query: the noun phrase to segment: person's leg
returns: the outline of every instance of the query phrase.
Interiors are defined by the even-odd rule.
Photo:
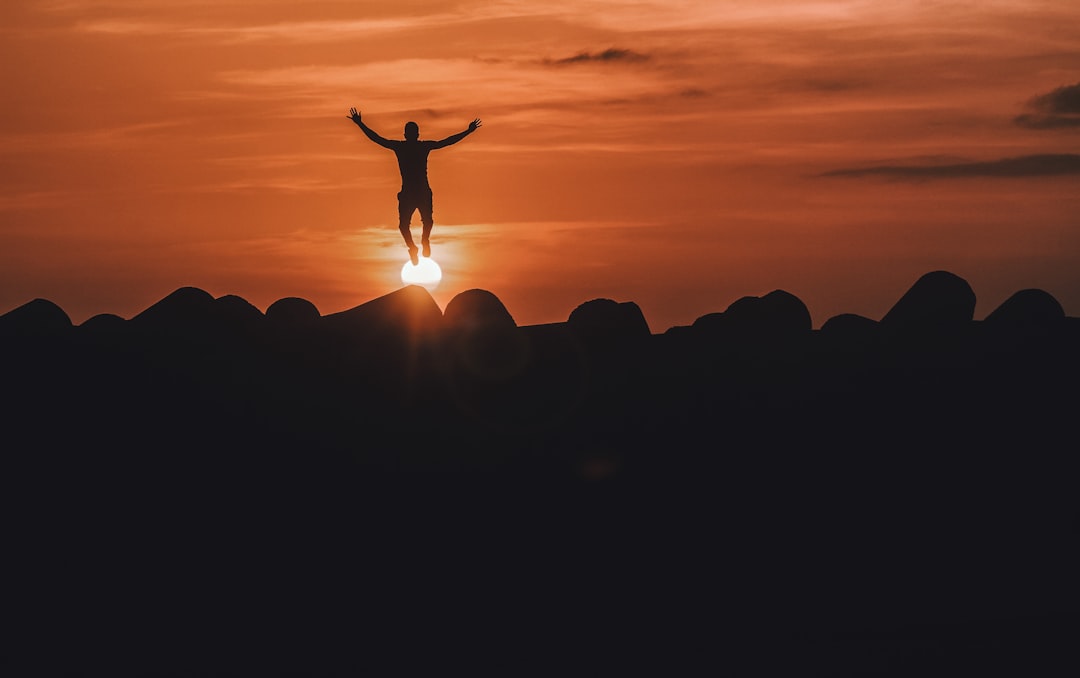
[[[423,257],[430,257],[430,236],[433,226],[433,201],[431,192],[428,192],[423,199],[418,207],[420,213],[423,226],[421,243],[423,248]]]
[[[406,196],[401,193],[398,194],[399,229],[408,248],[410,259],[414,265],[418,264],[417,254],[418,250],[413,239],[410,226],[412,213],[416,210],[416,205]]]

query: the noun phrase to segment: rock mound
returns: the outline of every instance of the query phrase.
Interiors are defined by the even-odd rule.
[[[808,335],[812,330],[812,318],[805,304],[796,296],[784,290],[775,290],[761,297],[745,296],[735,301],[722,313],[712,313],[701,316],[691,325],[695,330],[707,334],[731,338],[760,339],[787,339]]]
[[[275,325],[286,325],[291,326],[308,324],[317,321],[321,316],[316,306],[308,300],[297,297],[286,297],[277,300],[267,308],[266,317]]]
[[[66,312],[53,302],[45,299],[38,298],[18,307],[0,317],[0,336],[25,336],[29,337],[58,335],[68,331],[72,328],[72,323]]]
[[[498,297],[489,291],[481,289],[470,289],[456,295],[448,304],[443,314],[443,326],[450,331],[465,331],[491,328],[500,329],[511,329],[517,326],[512,316]]]
[[[585,302],[574,309],[569,316],[567,324],[577,335],[590,342],[619,342],[649,337],[651,333],[648,325],[638,305],[633,302],[619,302],[606,298],[599,298]]]
[[[132,322],[139,327],[164,330],[204,327],[212,323],[215,315],[215,298],[204,290],[186,285],[176,290],[132,318]]]
[[[881,319],[881,326],[891,331],[912,332],[932,332],[957,330],[971,323],[976,305],[976,295],[966,280],[948,271],[934,271],[923,275],[914,284]]]
[[[225,295],[215,300],[215,306],[219,316],[227,321],[236,322],[257,322],[265,317],[262,311],[240,296],[234,295]]]
[[[1020,329],[1051,328],[1061,324],[1066,317],[1062,306],[1055,297],[1042,289],[1024,289],[1013,294],[985,318],[985,323],[992,326],[1010,329]]]
[[[79,332],[86,336],[99,339],[114,338],[122,335],[129,326],[129,322],[120,316],[112,313],[102,313],[91,317],[78,326]]]
[[[417,285],[408,285],[396,291],[347,310],[323,316],[323,325],[332,332],[358,335],[407,336],[415,337],[436,332],[441,328],[443,317],[442,311],[426,289]]]

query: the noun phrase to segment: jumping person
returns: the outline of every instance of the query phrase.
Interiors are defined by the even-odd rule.
[[[411,218],[414,211],[419,210],[423,226],[421,243],[424,257],[430,257],[430,236],[433,225],[433,210],[432,193],[427,174],[427,160],[430,152],[457,143],[481,126],[480,118],[473,120],[466,130],[438,141],[420,141],[419,128],[416,122],[406,122],[404,129],[404,140],[389,140],[376,133],[362,121],[360,112],[354,107],[349,110],[348,117],[360,128],[371,141],[395,152],[402,180],[402,187],[398,195],[399,229],[409,250],[410,259],[414,265],[418,264],[417,249],[411,233]]]

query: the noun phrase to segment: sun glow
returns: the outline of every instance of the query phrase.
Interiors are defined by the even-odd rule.
[[[401,272],[401,281],[407,285],[414,284],[422,286],[431,291],[438,287],[442,277],[441,269],[434,259],[427,257],[420,257],[417,265],[413,265],[410,261],[406,261]]]

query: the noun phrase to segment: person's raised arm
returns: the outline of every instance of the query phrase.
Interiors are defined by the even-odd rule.
[[[482,125],[481,120],[478,118],[471,122],[466,130],[438,141],[434,142],[434,148],[442,148],[451,145],[460,141],[473,132]]]
[[[377,144],[386,148],[392,148],[392,143],[379,135],[370,128],[362,121],[360,112],[354,107],[350,108],[348,117],[361,129],[370,140]]]

